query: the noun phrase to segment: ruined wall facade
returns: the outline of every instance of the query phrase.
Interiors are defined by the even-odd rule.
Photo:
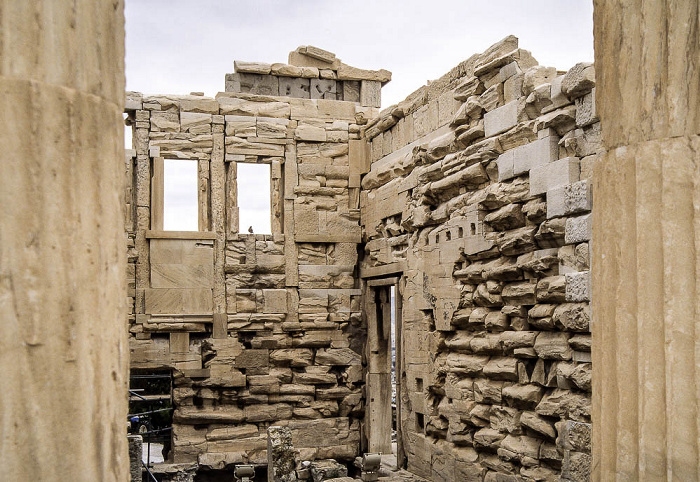
[[[331,458],[348,461],[359,453],[363,376],[361,358],[363,339],[359,305],[360,289],[355,276],[360,231],[358,147],[361,125],[376,116],[380,84],[390,73],[353,69],[319,48],[308,54],[306,49],[289,55],[295,65],[236,62],[236,73],[227,76],[227,91],[213,99],[200,96],[146,96],[128,92],[126,110],[134,130],[134,149],[127,155],[127,225],[129,245],[131,369],[173,368],[175,376],[173,442],[173,461],[219,468],[235,463],[266,463],[267,427],[272,423],[291,427],[295,446],[303,460]],[[199,232],[163,231],[163,164],[169,159],[185,159],[198,164]],[[262,163],[270,165],[272,234],[251,234],[238,227],[237,166],[241,163]],[[273,80],[298,86],[296,90],[259,92]],[[358,94],[349,101],[322,95],[338,88]],[[312,79],[329,88],[318,96],[310,88]]]
[[[226,91],[213,99],[200,96],[127,96],[127,111],[134,128],[134,149],[126,158],[127,181],[132,369],[168,367],[175,370],[174,462],[195,462],[214,469],[241,462],[266,463],[266,428],[272,424],[290,427],[300,460],[331,458],[348,461],[363,451],[391,451],[391,309],[395,317],[399,465],[432,480],[587,480],[590,463],[590,359],[589,255],[592,163],[601,149],[593,66],[580,63],[566,73],[542,66],[510,36],[410,95],[404,102],[378,113],[380,85],[390,79],[387,71],[364,71],[343,65],[332,53],[304,46],[291,53],[288,64],[236,63],[236,72],[226,77]],[[168,159],[187,159],[199,165],[199,232],[163,231],[163,162]],[[251,234],[239,231],[237,166],[241,163],[269,163],[271,175],[272,235]],[[396,287],[396,304],[390,304],[389,286]]]
[[[433,480],[587,480],[590,467],[590,401],[591,391],[589,255],[592,163],[600,149],[599,125],[594,106],[594,76],[591,64],[579,64],[566,73],[538,65],[529,52],[519,49],[516,37],[509,37],[480,55],[476,55],[383,113],[363,130],[371,155],[371,169],[363,176],[361,202],[364,251],[359,265],[366,296],[371,300],[371,281],[390,275],[399,277],[402,361],[397,361],[399,392],[399,458],[405,457],[408,470]]]

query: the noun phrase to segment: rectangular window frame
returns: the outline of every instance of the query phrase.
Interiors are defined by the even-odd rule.
[[[269,236],[284,234],[284,175],[282,167],[285,158],[241,156],[243,159],[227,159],[226,189],[227,205],[227,223],[228,233],[232,235],[250,235],[245,226],[240,226],[240,211],[238,199],[239,194],[238,183],[238,164],[266,164],[270,166],[270,211],[271,233],[261,233]]]
[[[191,233],[209,233],[210,226],[209,211],[209,196],[208,175],[203,177],[203,172],[208,174],[209,170],[209,161],[198,159],[174,159],[197,163],[197,178],[198,218],[198,231],[173,231],[164,229],[164,200],[165,182],[164,169],[166,157],[152,157],[152,163],[151,192],[151,217],[150,230],[156,232],[180,233],[184,234]]]

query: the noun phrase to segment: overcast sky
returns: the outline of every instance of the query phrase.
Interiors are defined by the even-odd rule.
[[[300,45],[313,45],[333,52],[346,64],[365,69],[387,69],[393,73],[393,80],[382,88],[382,107],[396,104],[429,80],[437,79],[457,64],[510,34],[520,38],[520,47],[530,51],[540,64],[567,70],[577,62],[593,61],[592,0],[323,0],[126,0],[126,89],[151,94],[184,94],[199,90],[209,97],[224,89],[224,75],[233,71],[233,61],[287,62],[288,53]],[[241,231],[245,233],[250,222],[257,233],[269,231],[269,212],[254,208],[252,218],[241,219]],[[252,202],[269,205],[269,180],[260,180],[260,184],[248,184]],[[171,230],[197,221],[183,219],[184,209],[177,208],[173,214]],[[197,203],[193,193],[185,200],[173,191],[177,205]],[[165,180],[189,175],[173,171]],[[258,227],[256,219],[265,221]]]
[[[520,47],[530,51],[541,64],[566,70],[579,61],[593,61],[592,0],[344,0],[126,0],[126,67],[127,89],[152,94],[186,94],[192,91],[202,91],[211,97],[224,88],[224,74],[233,72],[233,60],[286,62],[288,53],[300,45],[313,45],[332,51],[345,63],[359,68],[376,69],[384,68],[393,72],[393,80],[383,88],[383,107],[397,103],[428,80],[437,79],[458,63],[510,34],[520,37]]]

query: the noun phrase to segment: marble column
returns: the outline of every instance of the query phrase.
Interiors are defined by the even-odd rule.
[[[697,0],[594,0],[594,24],[597,110],[601,121],[604,152],[594,169],[593,280],[593,479],[601,481],[700,480],[700,277],[700,28],[700,12]]]
[[[11,481],[128,481],[129,465],[126,431],[128,365],[123,197],[124,161],[123,109],[124,99],[124,6],[122,0],[77,1],[0,0],[0,479]]]

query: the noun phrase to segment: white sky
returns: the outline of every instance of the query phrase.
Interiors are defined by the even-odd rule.
[[[429,80],[437,79],[457,64],[510,34],[520,38],[520,47],[530,51],[540,64],[566,70],[579,61],[593,62],[592,0],[361,0],[347,1],[325,0],[126,0],[126,89],[151,94],[184,94],[199,90],[209,97],[224,89],[224,75],[233,71],[233,61],[286,62],[288,53],[300,45],[313,45],[333,52],[346,64],[365,69],[387,69],[393,73],[393,80],[382,88],[382,107],[396,104]],[[241,231],[246,232],[248,226],[241,220]]]

